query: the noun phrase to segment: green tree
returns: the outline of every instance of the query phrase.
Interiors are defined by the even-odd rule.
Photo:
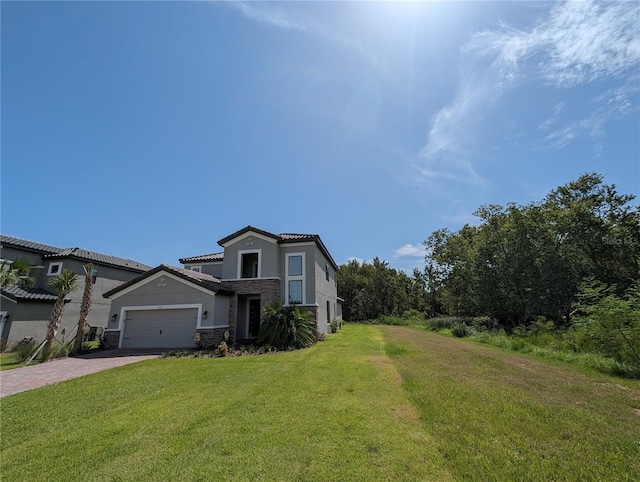
[[[53,278],[49,281],[49,286],[58,297],[54,304],[51,316],[48,324],[47,331],[46,343],[43,350],[43,359],[48,360],[51,355],[57,332],[61,322],[65,303],[65,298],[78,287],[78,275],[72,271],[64,268],[60,275]]]
[[[583,351],[594,351],[613,358],[620,362],[640,366],[640,290],[638,285],[631,286],[623,296],[617,296],[615,287],[590,278],[581,285],[578,295],[577,309],[580,314],[574,321],[573,325],[580,336],[578,339]]]
[[[522,206],[510,204],[505,207],[494,205],[481,206],[475,213],[479,221],[478,226],[466,225],[454,234],[445,229],[434,232],[425,242],[427,249],[426,269],[437,274],[439,283],[438,296],[446,313],[461,315],[489,315],[497,319],[503,326],[512,327],[530,322],[541,315],[561,324],[569,324],[573,305],[581,282],[586,277],[592,276],[605,283],[616,286],[617,294],[621,295],[640,278],[640,216],[638,207],[630,204],[635,196],[618,194],[614,185],[604,185],[599,174],[584,174],[577,180],[554,190],[540,202]]]

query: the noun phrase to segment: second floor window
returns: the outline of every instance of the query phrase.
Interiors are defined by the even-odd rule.
[[[62,270],[63,263],[61,262],[51,262],[47,273],[48,276],[56,276],[60,274],[61,274]]]
[[[259,253],[255,252],[249,253],[243,253],[241,260],[241,278],[258,278]]]
[[[304,254],[302,253],[286,254],[286,304],[304,304]]]

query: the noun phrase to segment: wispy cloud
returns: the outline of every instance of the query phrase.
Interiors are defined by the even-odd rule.
[[[594,103],[592,110],[586,118],[559,125],[559,117],[565,106],[563,102],[556,104],[551,117],[538,127],[546,131],[540,144],[558,148],[566,145],[581,135],[588,135],[598,142],[602,135],[606,121],[627,114],[637,107],[636,88],[638,79],[630,80],[640,64],[640,5],[636,2],[620,2],[570,1],[554,5],[545,19],[528,30],[520,30],[501,23],[495,28],[474,33],[469,41],[461,50],[461,75],[458,91],[453,101],[441,109],[433,118],[426,145],[420,150],[418,168],[423,180],[427,182],[438,179],[475,183],[482,181],[472,160],[477,157],[475,147],[480,140],[484,127],[482,119],[500,99],[504,93],[525,83],[535,82],[555,89],[566,89],[606,79],[616,81],[623,86],[602,93]]]
[[[311,17],[302,10],[291,8],[291,4],[277,4],[273,2],[256,2],[235,1],[227,3],[251,20],[277,28],[297,31],[322,38],[333,43],[349,49],[364,58],[370,65],[379,70],[386,71],[386,64],[376,55],[355,39],[333,29]]]
[[[535,144],[535,148],[562,148],[578,138],[583,137],[588,137],[596,144],[599,155],[602,151],[602,142],[606,131],[605,126],[607,122],[626,116],[640,109],[637,99],[640,88],[640,76],[635,75],[630,77],[624,85],[606,91],[590,100],[591,110],[586,117],[566,123],[559,127],[552,129],[558,121],[556,114],[540,125],[540,129],[548,132]]]

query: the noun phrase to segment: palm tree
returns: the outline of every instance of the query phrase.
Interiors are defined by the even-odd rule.
[[[85,280],[83,296],[80,308],[80,317],[78,323],[77,330],[73,350],[74,353],[79,353],[82,347],[82,343],[85,327],[86,329],[88,316],[91,308],[93,285],[93,273],[94,265],[90,263],[83,266],[85,273]]]
[[[51,354],[54,341],[61,321],[65,303],[65,298],[78,287],[78,275],[72,271],[64,268],[60,275],[53,278],[49,281],[49,286],[55,293],[58,297],[54,304],[51,316],[48,325],[46,343],[43,352],[43,360],[47,360]]]
[[[5,288],[16,286],[18,286],[23,289],[28,289],[32,287],[35,281],[34,278],[29,276],[29,273],[32,267],[28,261],[19,258],[12,262],[5,260],[4,259],[0,265],[0,287]]]

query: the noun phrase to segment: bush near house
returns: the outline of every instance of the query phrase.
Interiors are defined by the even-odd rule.
[[[258,337],[258,343],[271,346],[281,349],[291,348],[304,348],[313,345],[317,340],[317,328],[313,316],[310,312],[300,309],[294,305],[289,306],[285,306],[281,303],[268,306],[264,311],[263,318]]]

